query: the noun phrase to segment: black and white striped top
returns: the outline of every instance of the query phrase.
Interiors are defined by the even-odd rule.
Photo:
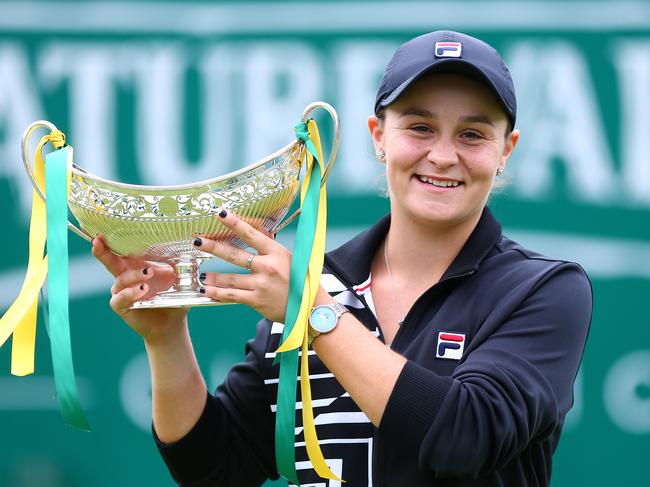
[[[309,360],[314,416],[321,449],[331,469],[346,481],[345,487],[400,487],[549,486],[552,459],[566,414],[573,402],[573,386],[590,323],[592,298],[589,280],[578,264],[539,255],[502,236],[500,226],[486,207],[476,228],[443,277],[416,301],[394,339],[391,348],[408,359],[390,396],[379,427],[375,428],[345,390],[311,350]],[[278,476],[275,464],[274,433],[279,366],[272,364],[284,325],[263,320],[258,324],[256,337],[247,343],[245,361],[234,366],[214,395],[208,395],[203,415],[188,435],[173,445],[157,444],[172,475],[180,485],[191,487],[216,486],[253,487]],[[373,227],[327,255],[321,285],[382,341],[374,312],[370,263],[391,225],[388,216]],[[302,487],[335,487],[337,482],[320,479],[310,467],[305,448],[300,409],[296,413],[296,465]]]

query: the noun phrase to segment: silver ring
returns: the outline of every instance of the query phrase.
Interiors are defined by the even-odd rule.
[[[246,269],[250,271],[252,270],[251,268],[254,257],[255,259],[256,254],[252,253],[251,252],[247,260]]]

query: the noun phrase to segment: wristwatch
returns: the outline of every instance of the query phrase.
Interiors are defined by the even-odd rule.
[[[319,335],[323,333],[329,333],[337,326],[340,316],[348,312],[348,308],[337,302],[330,304],[317,306],[313,308],[309,316],[308,339],[309,346],[311,346],[314,339]]]

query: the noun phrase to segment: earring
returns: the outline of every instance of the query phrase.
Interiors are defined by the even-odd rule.
[[[499,176],[503,173],[504,169],[500,167],[500,168],[497,169],[496,175]]]
[[[384,150],[380,150],[378,154],[379,159],[383,161],[384,160],[386,155]]]

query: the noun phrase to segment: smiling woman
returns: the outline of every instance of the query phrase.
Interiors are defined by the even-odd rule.
[[[461,224],[474,228],[488,197],[498,172],[503,170],[518,140],[519,130],[511,130],[509,120],[497,99],[488,88],[478,81],[463,75],[431,73],[420,78],[400,97],[377,116],[369,117],[369,128],[378,153],[383,151],[390,191],[392,212],[394,219],[397,212],[404,212],[432,229],[440,225]]]
[[[502,172],[518,141],[514,84],[500,55],[486,43],[458,32],[436,31],[411,40],[399,48],[386,68],[368,126],[379,160],[386,164],[391,213],[361,234],[326,256],[321,283],[311,314],[309,357],[314,411],[322,449],[333,478],[342,477],[349,486],[549,486],[553,454],[573,398],[573,386],[590,323],[592,299],[589,281],[579,264],[545,257],[508,239],[486,205],[495,177]],[[101,239],[95,239],[93,252],[116,277],[111,306],[144,339],[151,367],[155,440],[176,482],[189,486],[253,486],[283,474],[295,484],[321,485],[308,453],[309,437],[296,415],[294,458],[276,464],[274,435],[279,373],[273,362],[284,330],[292,253],[270,237],[255,230],[235,215],[222,210],[218,218],[257,252],[253,255],[201,236],[193,245],[246,269],[246,274],[205,274],[202,292],[215,300],[247,304],[263,314],[255,339],[248,343],[246,361],[234,367],[214,394],[208,393],[194,354],[185,312],[177,310],[128,310],[131,304],[170,277],[168,272],[111,255]]]

